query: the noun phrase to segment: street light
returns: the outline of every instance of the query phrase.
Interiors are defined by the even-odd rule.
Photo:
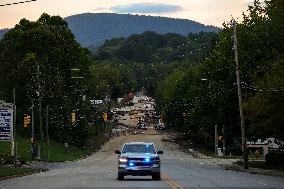
[[[74,75],[75,76],[71,76],[70,79],[79,79],[80,81],[80,90],[76,90],[75,88],[75,91],[80,91],[81,95],[80,93],[81,97],[81,100],[84,101],[83,90],[83,86],[81,85],[83,85],[82,81],[84,77],[83,76],[79,76],[78,74],[80,70],[81,69],[76,68],[73,68],[69,70],[72,71]],[[81,110],[83,106],[83,105],[81,102]]]

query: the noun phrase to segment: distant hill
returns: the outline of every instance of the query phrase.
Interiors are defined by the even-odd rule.
[[[145,31],[154,31],[161,34],[171,33],[175,33],[183,35],[187,35],[188,33],[209,32],[217,32],[219,28],[212,26],[207,26],[197,22],[189,20],[183,19],[178,19],[163,17],[144,16],[136,15],[125,14],[103,13],[85,13],[66,17],[65,19],[68,23],[69,27],[74,34],[77,40],[81,45],[85,47],[89,47],[93,49],[100,46],[104,43],[106,39],[109,39],[121,37],[129,37],[130,35],[143,33]],[[9,29],[0,29],[0,40],[8,30]]]
[[[75,15],[64,18],[68,23],[70,28],[74,34],[77,40],[82,46],[87,47],[96,47],[102,45],[106,39],[110,39],[120,37],[127,37],[133,34],[139,34],[145,31],[154,31],[161,34],[170,33],[175,33],[183,35],[187,35],[189,33],[197,33],[202,31],[207,32],[217,32],[219,28],[212,26],[207,26],[197,22],[189,20],[183,19],[178,19],[162,17],[145,16],[125,14],[103,13],[85,13],[83,14]]]
[[[0,40],[4,35],[4,34],[10,29],[0,29]]]

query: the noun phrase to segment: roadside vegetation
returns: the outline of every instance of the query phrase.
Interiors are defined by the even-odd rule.
[[[143,90],[156,99],[156,109],[168,127],[173,130],[183,133],[185,140],[190,139],[193,145],[213,149],[214,137],[214,125],[218,125],[219,133],[225,136],[227,151],[240,152],[240,138],[241,134],[236,84],[235,67],[232,37],[233,29],[229,22],[224,23],[223,27],[218,33],[204,32],[194,34],[190,33],[185,36],[171,33],[167,34],[160,34],[148,31],[125,38],[117,38],[108,40],[93,54],[87,49],[81,47],[76,41],[65,20],[58,16],[50,16],[44,13],[37,21],[33,22],[23,18],[14,28],[8,31],[0,41],[0,99],[9,102],[13,102],[12,90],[16,88],[17,122],[17,133],[19,137],[19,155],[29,161],[30,144],[29,144],[31,128],[23,128],[23,118],[25,113],[31,115],[31,107],[35,110],[35,140],[39,143],[40,135],[40,124],[39,107],[40,102],[43,111],[48,105],[49,136],[54,142],[49,149],[54,151],[55,155],[49,157],[54,161],[59,161],[75,159],[97,148],[110,137],[111,125],[104,121],[102,115],[112,107],[111,103],[100,106],[93,105],[90,100],[104,99],[109,97],[113,100],[126,95],[130,92]],[[271,137],[284,138],[283,122],[284,114],[284,99],[283,94],[284,78],[284,27],[284,2],[280,0],[273,0],[262,3],[257,0],[249,8],[249,12],[237,26],[237,30],[240,68],[247,130],[249,139]],[[64,153],[64,143],[68,143],[71,149],[70,153]],[[72,111],[76,115],[75,120],[71,120]],[[45,129],[45,113],[43,113],[43,125]],[[9,147],[3,147],[3,151],[7,152]],[[44,141],[47,133],[43,131]]]
[[[88,83],[91,79],[90,66],[90,51],[81,47],[76,41],[67,24],[60,16],[50,16],[44,12],[38,20],[34,22],[23,18],[14,28],[8,31],[0,41],[0,99],[9,102],[13,102],[13,96],[11,92],[15,89],[15,97],[17,109],[16,129],[17,135],[19,156],[23,156],[23,160],[30,160],[31,134],[31,123],[24,129],[24,113],[31,116],[33,107],[34,113],[35,136],[33,140],[38,144],[43,143],[43,153],[45,157],[47,136],[46,128],[48,122],[49,130],[49,136],[52,142],[50,146],[50,150],[55,153],[50,153],[50,161],[56,161],[73,160],[78,158],[90,151],[94,150],[104,143],[110,137],[111,124],[105,122],[102,117],[102,113],[108,109],[107,105],[101,106],[96,106],[90,103],[90,99],[96,98],[88,94],[89,88]],[[70,151],[65,152],[63,147],[66,142]],[[7,146],[0,150],[6,153],[9,151]],[[71,121],[71,113],[75,113]],[[5,146],[5,141],[0,143]],[[41,133],[43,137],[41,142]]]
[[[28,162],[32,161],[31,146],[30,138],[19,136],[17,138],[17,154],[18,160],[17,164],[20,166],[16,167],[11,167],[7,165],[14,165],[14,157],[11,157],[10,152],[11,154],[11,146],[10,142],[0,142],[0,160],[1,161],[0,168],[0,179],[6,177],[18,175],[24,175],[39,172],[45,169],[35,168],[30,166]],[[43,148],[43,155],[41,160],[51,162],[59,162],[72,161],[80,159],[92,153],[89,149],[84,149],[80,148],[70,145],[66,148],[65,144],[52,140],[51,139],[49,147],[45,142]]]
[[[241,133],[237,94],[235,66],[232,36],[234,32],[229,22],[224,24],[224,28],[219,32],[217,42],[214,47],[201,63],[188,69],[181,68],[176,70],[167,77],[160,84],[156,93],[157,107],[167,123],[177,130],[185,133],[187,138],[190,138],[195,145],[204,146],[214,149],[214,125],[217,124],[219,135],[225,136],[227,152],[234,151],[240,154],[240,137]],[[254,5],[250,6],[248,15],[243,15],[243,21],[237,24],[237,31],[240,69],[245,112],[245,121],[248,133],[249,140],[255,140],[259,138],[274,137],[284,139],[283,121],[284,113],[284,95],[283,91],[284,81],[284,58],[284,39],[283,32],[284,5],[283,1],[276,0],[261,2],[255,0]]]
[[[3,178],[13,176],[20,175],[24,175],[37,172],[41,170],[39,169],[32,168],[20,167],[16,168],[10,167],[0,167],[0,181],[2,177]]]
[[[31,124],[24,129],[24,114],[30,114],[34,108],[35,137],[34,139],[39,145],[42,131],[45,146],[47,138],[46,127],[46,110],[48,106],[48,122],[50,138],[55,141],[84,149],[95,150],[110,137],[112,125],[103,120],[103,112],[109,111],[113,104],[96,105],[89,101],[109,97],[114,100],[136,90],[147,90],[149,94],[154,95],[159,82],[178,67],[189,67],[200,62],[204,54],[208,52],[217,34],[213,33],[188,34],[188,37],[176,34],[158,34],[154,32],[146,32],[126,38],[112,39],[107,41],[93,56],[88,49],[82,48],[76,41],[66,22],[60,16],[50,16],[45,13],[35,22],[23,19],[12,29],[8,31],[0,41],[0,99],[9,102],[13,102],[12,90],[16,88],[17,122],[16,132],[18,136],[26,138],[27,142],[27,147],[22,146],[23,140],[18,143],[19,155],[29,161],[31,130]],[[64,156],[53,159],[58,161],[67,160]],[[75,113],[75,120],[71,120],[71,112]],[[41,102],[42,117],[38,116]],[[42,125],[44,129],[40,130],[40,119],[42,119]],[[47,148],[44,146],[44,154]]]
[[[43,146],[44,152],[43,156],[43,160],[53,162],[71,161],[82,158],[88,155],[91,151],[70,145],[66,148],[64,143],[57,142],[51,139],[49,147],[46,143]],[[18,161],[25,164],[25,162],[30,161],[32,161],[31,149],[31,145],[30,138],[29,138],[18,136],[17,139],[17,145]],[[13,164],[14,160],[10,155],[11,151],[10,142],[1,142],[0,145],[0,159],[3,161],[8,161],[5,163],[8,163]],[[48,154],[48,150],[49,152],[49,157]]]

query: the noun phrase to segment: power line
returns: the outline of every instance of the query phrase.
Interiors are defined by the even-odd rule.
[[[20,4],[33,2],[38,0],[26,0],[28,1],[23,1],[11,3],[3,4],[0,5],[1,7],[6,6],[15,5]]]
[[[280,87],[282,88],[264,88],[260,89],[254,86],[248,84],[244,82],[242,82],[242,87],[248,89],[256,91],[262,92],[266,91],[264,92],[270,92],[268,91],[275,92],[284,91],[284,88]]]

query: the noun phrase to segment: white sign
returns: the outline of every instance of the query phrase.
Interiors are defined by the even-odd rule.
[[[13,130],[13,110],[11,109],[6,109],[0,108],[0,141],[10,141],[14,138],[12,138]]]
[[[97,105],[98,104],[102,104],[103,102],[103,100],[95,100],[95,104]]]

